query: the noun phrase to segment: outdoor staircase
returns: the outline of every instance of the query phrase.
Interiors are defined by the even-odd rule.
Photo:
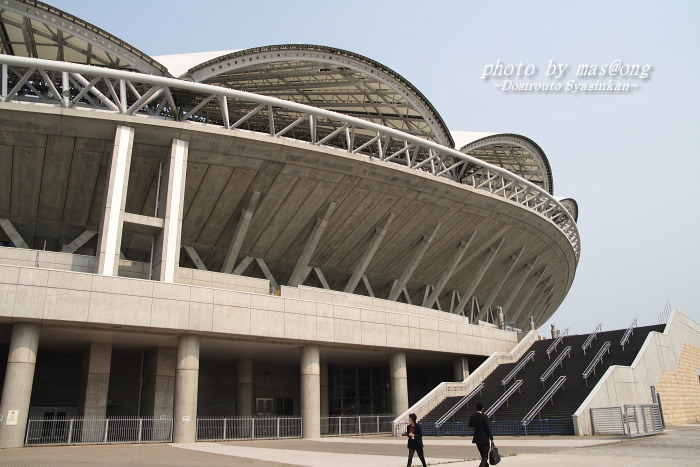
[[[505,387],[500,383],[519,362],[501,365],[486,378],[481,397],[477,396],[450,417],[445,425],[453,427],[461,422],[466,426],[470,416],[475,410],[476,403],[481,401],[487,410],[516,380],[523,379],[523,384],[491,418],[497,425],[499,421],[520,422],[560,376],[565,375],[567,380],[564,385],[542,409],[535,419],[565,420],[562,430],[566,433],[569,425],[573,435],[572,414],[576,411],[603,375],[609,366],[614,365],[628,366],[632,364],[649,332],[654,331],[663,332],[664,325],[636,327],[624,349],[619,344],[626,330],[598,332],[597,337],[584,354],[582,347],[589,335],[566,336],[548,359],[546,351],[553,341],[551,339],[536,341],[529,350],[535,350],[534,361],[527,363]],[[423,427],[431,427],[459,401],[461,397],[448,397],[420,421]],[[581,375],[606,341],[611,341],[610,353],[605,355],[587,381]],[[543,384],[539,379],[557,357],[567,346],[571,346],[570,357],[565,357],[562,363]],[[425,434],[437,432],[436,429],[424,429]]]

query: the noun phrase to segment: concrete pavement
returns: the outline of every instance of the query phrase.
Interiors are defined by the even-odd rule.
[[[94,465],[108,466],[135,465],[178,465],[201,466],[236,465],[251,467],[286,467],[293,466],[326,467],[362,466],[379,467],[405,465],[407,452],[404,439],[385,436],[374,437],[328,438],[317,440],[267,440],[181,444],[36,447],[0,450],[0,466],[71,466]],[[502,466],[532,466],[553,465],[586,466],[590,465],[623,466],[656,466],[668,463],[685,466],[700,466],[700,424],[671,427],[664,434],[645,438],[630,439],[615,437],[497,437],[496,442],[503,457]],[[476,448],[465,438],[425,438],[426,457],[429,464],[461,467],[478,465]],[[414,458],[414,466],[420,462]]]

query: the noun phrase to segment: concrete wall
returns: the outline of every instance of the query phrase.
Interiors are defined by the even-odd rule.
[[[575,432],[579,435],[591,435],[592,431],[589,408],[620,406],[627,404],[652,404],[650,386],[658,388],[663,372],[676,370],[684,345],[689,344],[696,347],[700,346],[700,325],[678,311],[674,311],[671,316],[663,333],[651,332],[631,366],[611,366],[573,416]],[[675,417],[678,413],[673,413],[673,409],[665,404],[666,397],[661,393],[665,416]]]
[[[435,310],[379,299],[307,287],[282,287],[282,296],[191,285],[165,283],[120,277],[113,277],[31,267],[0,265],[0,291],[5,299],[0,304],[0,317],[7,319],[100,327],[111,325],[177,332],[181,331],[224,336],[254,336],[301,342],[312,342],[434,351],[461,354],[488,355],[500,351],[509,351],[518,342],[516,333],[468,324],[468,318]],[[235,278],[246,283],[259,284],[250,278]]]
[[[674,371],[664,371],[658,384],[657,390],[661,398],[666,423],[671,425],[693,423],[700,423],[700,347],[685,342],[682,348],[681,354],[677,365]]]
[[[83,255],[49,251],[27,249],[7,247],[0,247],[0,264],[33,267],[38,267],[42,269],[49,269],[78,272],[94,273],[96,262],[96,256]],[[119,260],[119,276],[143,279],[148,279],[148,273],[149,263],[126,260]]]

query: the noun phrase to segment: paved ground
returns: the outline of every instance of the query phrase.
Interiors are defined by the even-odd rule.
[[[359,466],[378,467],[405,465],[407,452],[404,439],[385,436],[325,439],[319,440],[286,440],[188,444],[182,445],[125,445],[38,447],[0,450],[0,466],[67,466],[176,465],[199,466],[239,465],[249,467],[285,467],[290,466],[327,467]],[[700,424],[671,427],[662,435],[631,440],[612,437],[497,437],[496,442],[503,457],[502,466],[589,466],[655,466],[669,464],[680,466],[700,466]],[[430,465],[446,464],[446,467],[478,466],[476,448],[465,438],[429,438],[425,439],[427,460]],[[414,459],[414,465],[419,465],[418,459]]]

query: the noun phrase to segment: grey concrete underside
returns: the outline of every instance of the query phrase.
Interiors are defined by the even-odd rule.
[[[9,218],[31,248],[59,251],[86,230],[98,230],[105,183],[117,124],[124,124],[136,128],[126,206],[126,212],[154,216],[159,164],[168,158],[173,137],[189,142],[189,160],[187,169],[182,244],[194,248],[209,270],[220,270],[249,193],[260,191],[260,200],[244,240],[238,260],[246,256],[263,257],[279,284],[285,284],[304,248],[315,223],[332,201],[337,205],[308,265],[320,267],[333,290],[342,290],[377,229],[393,211],[396,215],[365,273],[378,297],[387,297],[393,280],[401,277],[421,239],[441,223],[439,231],[406,285],[413,301],[421,303],[425,284],[435,284],[450,262],[460,242],[468,240],[474,230],[478,232],[439,297],[445,310],[452,290],[464,291],[487,256],[488,249],[504,237],[499,253],[474,293],[483,303],[511,265],[510,257],[525,246],[522,257],[494,300],[495,305],[506,302],[526,262],[539,255],[535,268],[516,298],[516,305],[536,284],[533,273],[547,266],[545,276],[552,275],[552,301],[537,325],[548,319],[564,298],[575,276],[576,260],[570,242],[552,222],[510,201],[398,165],[302,142],[241,131],[231,131],[194,124],[29,105],[0,103],[0,218]],[[131,260],[147,261],[152,237],[124,229],[121,251]],[[77,252],[94,254],[96,236]],[[181,265],[196,267],[183,249]],[[527,311],[517,323],[525,327]]]

